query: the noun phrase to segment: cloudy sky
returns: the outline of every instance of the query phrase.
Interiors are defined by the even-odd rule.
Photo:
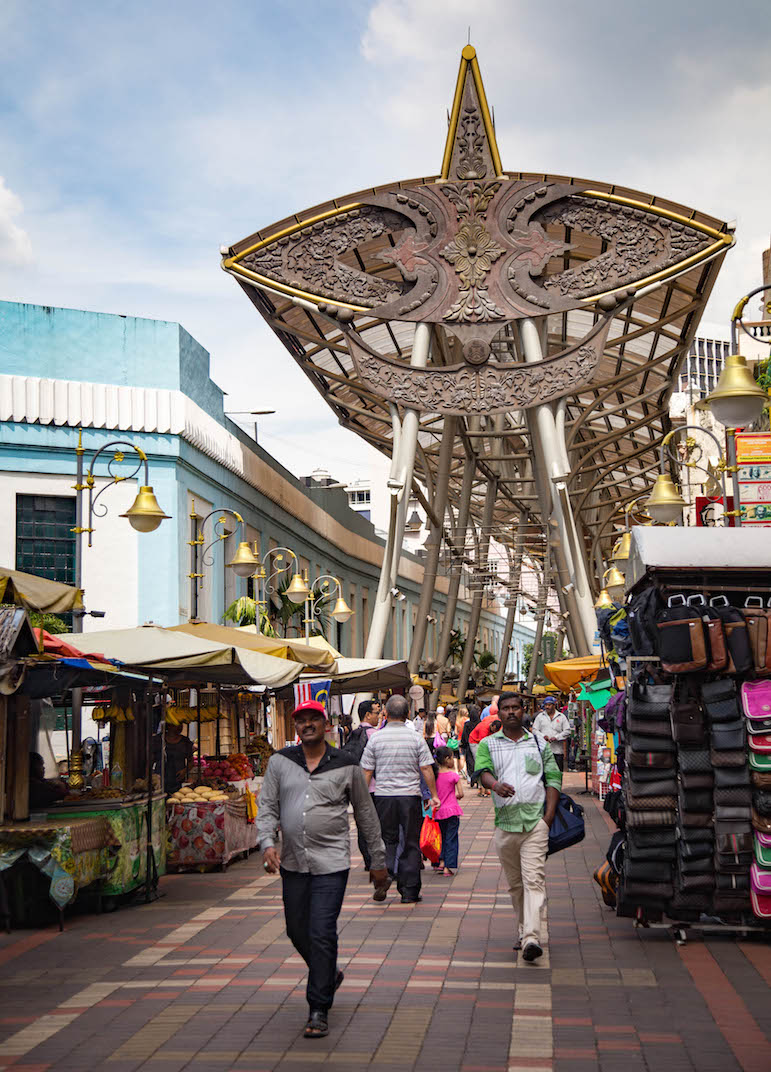
[[[183,0],[0,0],[0,298],[178,320],[212,353],[212,375],[229,394],[229,409],[277,409],[261,422],[260,441],[298,474],[323,461],[342,479],[363,475],[364,457],[328,410],[230,278],[219,269],[219,247],[300,209],[369,185],[438,171],[461,48],[471,29],[494,113],[504,166],[611,181],[673,199],[737,224],[737,248],[730,253],[705,318],[704,328],[723,331],[735,299],[760,281],[760,258],[771,232],[768,190],[771,171],[771,4],[766,0],[651,0],[644,6],[623,0],[553,1],[529,0],[278,0]]]

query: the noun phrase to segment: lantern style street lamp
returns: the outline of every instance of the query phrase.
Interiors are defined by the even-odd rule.
[[[333,598],[336,591],[337,596],[331,616],[336,622],[343,624],[349,620],[354,612],[349,606],[343,596],[341,583],[339,579],[330,575],[324,575],[315,579],[311,585],[305,603],[305,616],[304,623],[306,640],[310,639],[312,626],[316,625],[318,621],[320,606]]]
[[[239,530],[239,543],[233,559],[225,565],[240,577],[249,577],[259,563],[244,536],[244,522],[242,516],[237,512],[228,508],[214,509],[202,518],[197,513],[193,499],[190,516],[191,526],[191,538],[187,541],[191,549],[191,571],[188,576],[191,582],[191,621],[198,620],[199,604],[199,589],[204,576],[203,567],[210,568],[215,564],[211,551],[218,543],[227,539],[233,533],[225,527],[229,514],[237,522]],[[209,544],[205,546],[204,530],[208,521],[219,514],[213,525],[213,538]]]

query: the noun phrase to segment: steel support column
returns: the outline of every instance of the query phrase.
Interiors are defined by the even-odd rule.
[[[537,670],[538,659],[541,654],[541,650],[545,619],[548,603],[548,595],[551,582],[551,550],[548,545],[545,553],[541,587],[539,593],[539,600],[535,634],[533,644],[533,648],[527,680],[527,692],[532,693],[534,683]]]
[[[483,592],[481,588],[473,593],[468,633],[466,639],[456,693],[459,704],[463,702],[473,660],[476,638],[480,621]],[[487,563],[489,551],[490,534],[497,491],[497,481],[491,481],[488,485],[484,505],[478,550],[480,567],[484,568]]]
[[[432,710],[437,706],[449,653],[451,634],[453,629],[462,574],[462,559],[455,569],[451,569],[446,605],[444,622],[437,653],[437,669],[434,680],[434,689],[431,695],[430,703]],[[463,547],[467,527],[471,496],[476,473],[476,467],[472,458],[467,457],[458,506],[457,516],[452,535],[454,549],[456,554],[458,546]]]
[[[456,418],[446,416],[441,441],[432,504],[435,521],[431,523],[428,538],[423,580],[408,664],[411,673],[416,673],[423,654],[427,628],[427,621],[430,614],[433,600],[439,556],[443,538],[449,479],[456,428]]]
[[[563,595],[570,597],[566,609],[571,612],[571,630],[574,635],[578,655],[590,655],[595,629],[595,616],[584,552],[580,546],[567,489],[566,479],[570,470],[564,432],[564,413],[557,412],[547,403],[528,410],[528,422],[533,432],[531,437],[534,456],[540,464],[547,485],[544,491],[549,500],[550,514],[543,520],[549,527],[549,542],[562,560],[569,579],[561,576],[558,589],[561,605],[565,602]],[[537,363],[544,359],[544,349],[538,324],[531,318],[521,320],[519,327],[523,354],[527,363]],[[566,593],[562,590],[567,586],[572,586]],[[559,541],[553,539],[552,528]]]
[[[407,512],[412,484],[419,426],[419,414],[417,410],[407,409],[400,424],[398,438],[395,433],[391,474],[388,482],[391,495],[391,509],[388,535],[364,658],[381,658],[393,602],[392,592],[397,580]],[[430,324],[418,323],[415,329],[410,365],[416,368],[425,368],[428,362],[431,332]]]
[[[517,593],[520,585],[523,544],[523,528],[525,520],[524,514],[520,512],[513,560],[510,560],[510,574],[508,587],[511,594],[512,604],[508,609],[501,649],[496,675],[495,688],[498,693],[502,690],[505,677],[516,614],[518,599]]]

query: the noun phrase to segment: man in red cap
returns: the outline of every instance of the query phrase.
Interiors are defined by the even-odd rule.
[[[337,967],[337,920],[341,909],[350,868],[350,841],[348,805],[352,804],[356,823],[367,844],[371,860],[370,880],[375,884],[374,900],[383,901],[390,885],[380,824],[362,769],[354,759],[325,742],[326,710],[317,700],[301,703],[294,711],[295,727],[301,743],[282,749],[270,758],[261,792],[257,820],[258,834],[266,872],[281,874],[287,934],[309,968],[306,994],[310,1012],[304,1037],[317,1038],[328,1035],[328,1013],[344,975]],[[281,849],[277,843],[279,825],[281,829]]]

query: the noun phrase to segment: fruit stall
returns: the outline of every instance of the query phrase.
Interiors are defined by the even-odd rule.
[[[223,869],[238,856],[246,857],[258,845],[255,822],[260,781],[254,777],[252,766],[244,753],[235,753],[225,758],[208,758],[202,761],[199,775],[191,785],[180,788],[167,799],[168,866],[176,870],[205,870],[218,866]]]

